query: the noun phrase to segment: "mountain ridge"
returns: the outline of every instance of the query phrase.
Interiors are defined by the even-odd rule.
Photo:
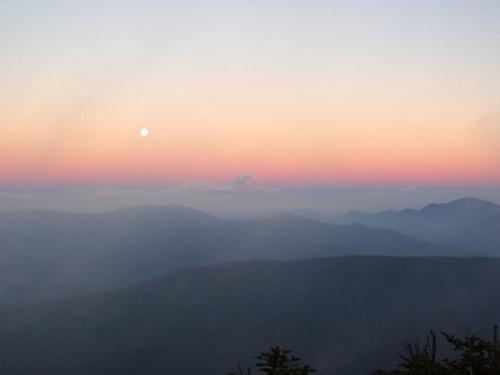
[[[0,255],[3,261],[0,267],[0,301],[18,303],[110,290],[134,285],[186,266],[200,266],[223,262],[264,258],[275,259],[285,259],[362,254],[369,255],[465,255],[472,254],[451,247],[424,242],[394,231],[357,226],[333,225],[297,216],[281,215],[266,218],[233,220],[223,219],[201,212],[176,206],[130,208],[103,214],[70,214],[39,211],[5,215],[0,218]]]
[[[333,224],[345,224],[358,223],[377,228],[391,229],[421,240],[448,245],[452,247],[470,249],[483,256],[500,256],[500,205],[495,203],[475,198],[468,197],[441,204],[429,204],[418,210],[410,208],[399,210],[389,210],[373,213],[351,212],[338,216],[319,214],[310,214],[312,218]]]
[[[500,259],[485,258],[407,257],[348,256],[344,257],[283,261],[266,260],[230,263],[181,270],[135,287],[113,292],[33,305],[0,309],[0,372],[18,375],[37,373],[113,375],[179,373],[186,375],[228,373],[239,363],[243,364],[271,345],[282,345],[293,350],[322,372],[343,375],[368,374],[377,368],[394,366],[401,341],[407,338],[419,337],[432,328],[459,333],[467,327],[480,334],[488,333],[500,314],[499,288],[500,282]]]

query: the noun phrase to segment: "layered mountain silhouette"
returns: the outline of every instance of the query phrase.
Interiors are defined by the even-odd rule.
[[[299,210],[294,213],[308,218],[334,224],[347,224],[358,223],[372,227],[396,230],[407,235],[427,241],[444,244],[464,249],[470,249],[479,255],[490,256],[500,256],[500,205],[490,202],[474,198],[464,198],[443,204],[429,204],[420,210],[412,209],[407,209],[400,211],[391,210],[373,214],[364,213],[353,211],[341,216],[326,215],[307,210]]]
[[[402,258],[358,256],[291,261],[259,261],[218,265],[199,269],[186,269],[131,289],[55,302],[0,309],[0,373],[14,375],[42,374],[61,375],[105,374],[110,375],[152,374],[215,375],[228,373],[240,363],[245,366],[255,356],[272,345],[281,345],[289,348],[319,369],[320,373],[344,375],[370,374],[374,369],[392,367],[398,359],[396,355],[403,339],[420,337],[432,328],[460,334],[469,329],[480,335],[488,335],[493,324],[498,322],[500,315],[500,260],[483,258]]]
[[[111,290],[135,285],[184,267],[200,266],[224,262],[258,259],[292,259],[359,254],[368,255],[417,256],[432,255],[464,255],[470,253],[412,238],[394,231],[371,228],[361,225],[332,225],[292,215],[280,215],[268,218],[241,220],[225,220],[194,210],[177,206],[128,208],[100,215],[62,213],[50,211],[23,211],[0,214],[0,303],[23,303]]]

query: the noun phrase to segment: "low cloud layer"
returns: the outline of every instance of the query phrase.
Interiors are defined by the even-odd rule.
[[[500,203],[500,189],[488,188],[478,189],[462,188],[442,189],[411,186],[405,187],[383,188],[351,187],[286,187],[264,186],[255,183],[249,175],[241,175],[231,184],[221,184],[201,182],[158,187],[147,186],[139,187],[108,186],[86,187],[52,187],[48,188],[0,189],[0,211],[6,211],[22,209],[49,209],[74,212],[102,212],[124,207],[147,205],[155,205],[178,204],[209,212],[220,216],[235,217],[263,215],[299,209],[309,209],[324,213],[338,214],[353,209],[370,212],[388,209],[401,209],[409,207],[419,208],[431,202],[440,203],[463,197],[471,196]]]

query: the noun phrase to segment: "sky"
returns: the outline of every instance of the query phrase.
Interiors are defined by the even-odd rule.
[[[318,190],[331,191],[353,187],[352,192],[407,189],[411,191],[458,191],[490,196],[500,184],[500,2],[496,0],[276,1],[126,1],[40,1],[4,0],[0,2],[0,189],[0,208],[12,208],[24,192],[79,192],[91,185],[94,192],[153,191],[191,188],[237,190],[240,183],[256,191],[301,191],[315,199]],[[149,128],[149,136],[141,137],[141,128]]]

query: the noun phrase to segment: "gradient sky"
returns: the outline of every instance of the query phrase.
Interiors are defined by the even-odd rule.
[[[269,185],[485,185],[500,186],[500,1],[447,0],[419,1],[290,1],[175,1],[40,1],[2,0],[0,4],[0,186],[28,186],[58,184],[184,184],[193,181],[227,183],[244,174],[252,175],[254,183]],[[139,133],[141,127],[150,128],[150,137],[142,138]]]

